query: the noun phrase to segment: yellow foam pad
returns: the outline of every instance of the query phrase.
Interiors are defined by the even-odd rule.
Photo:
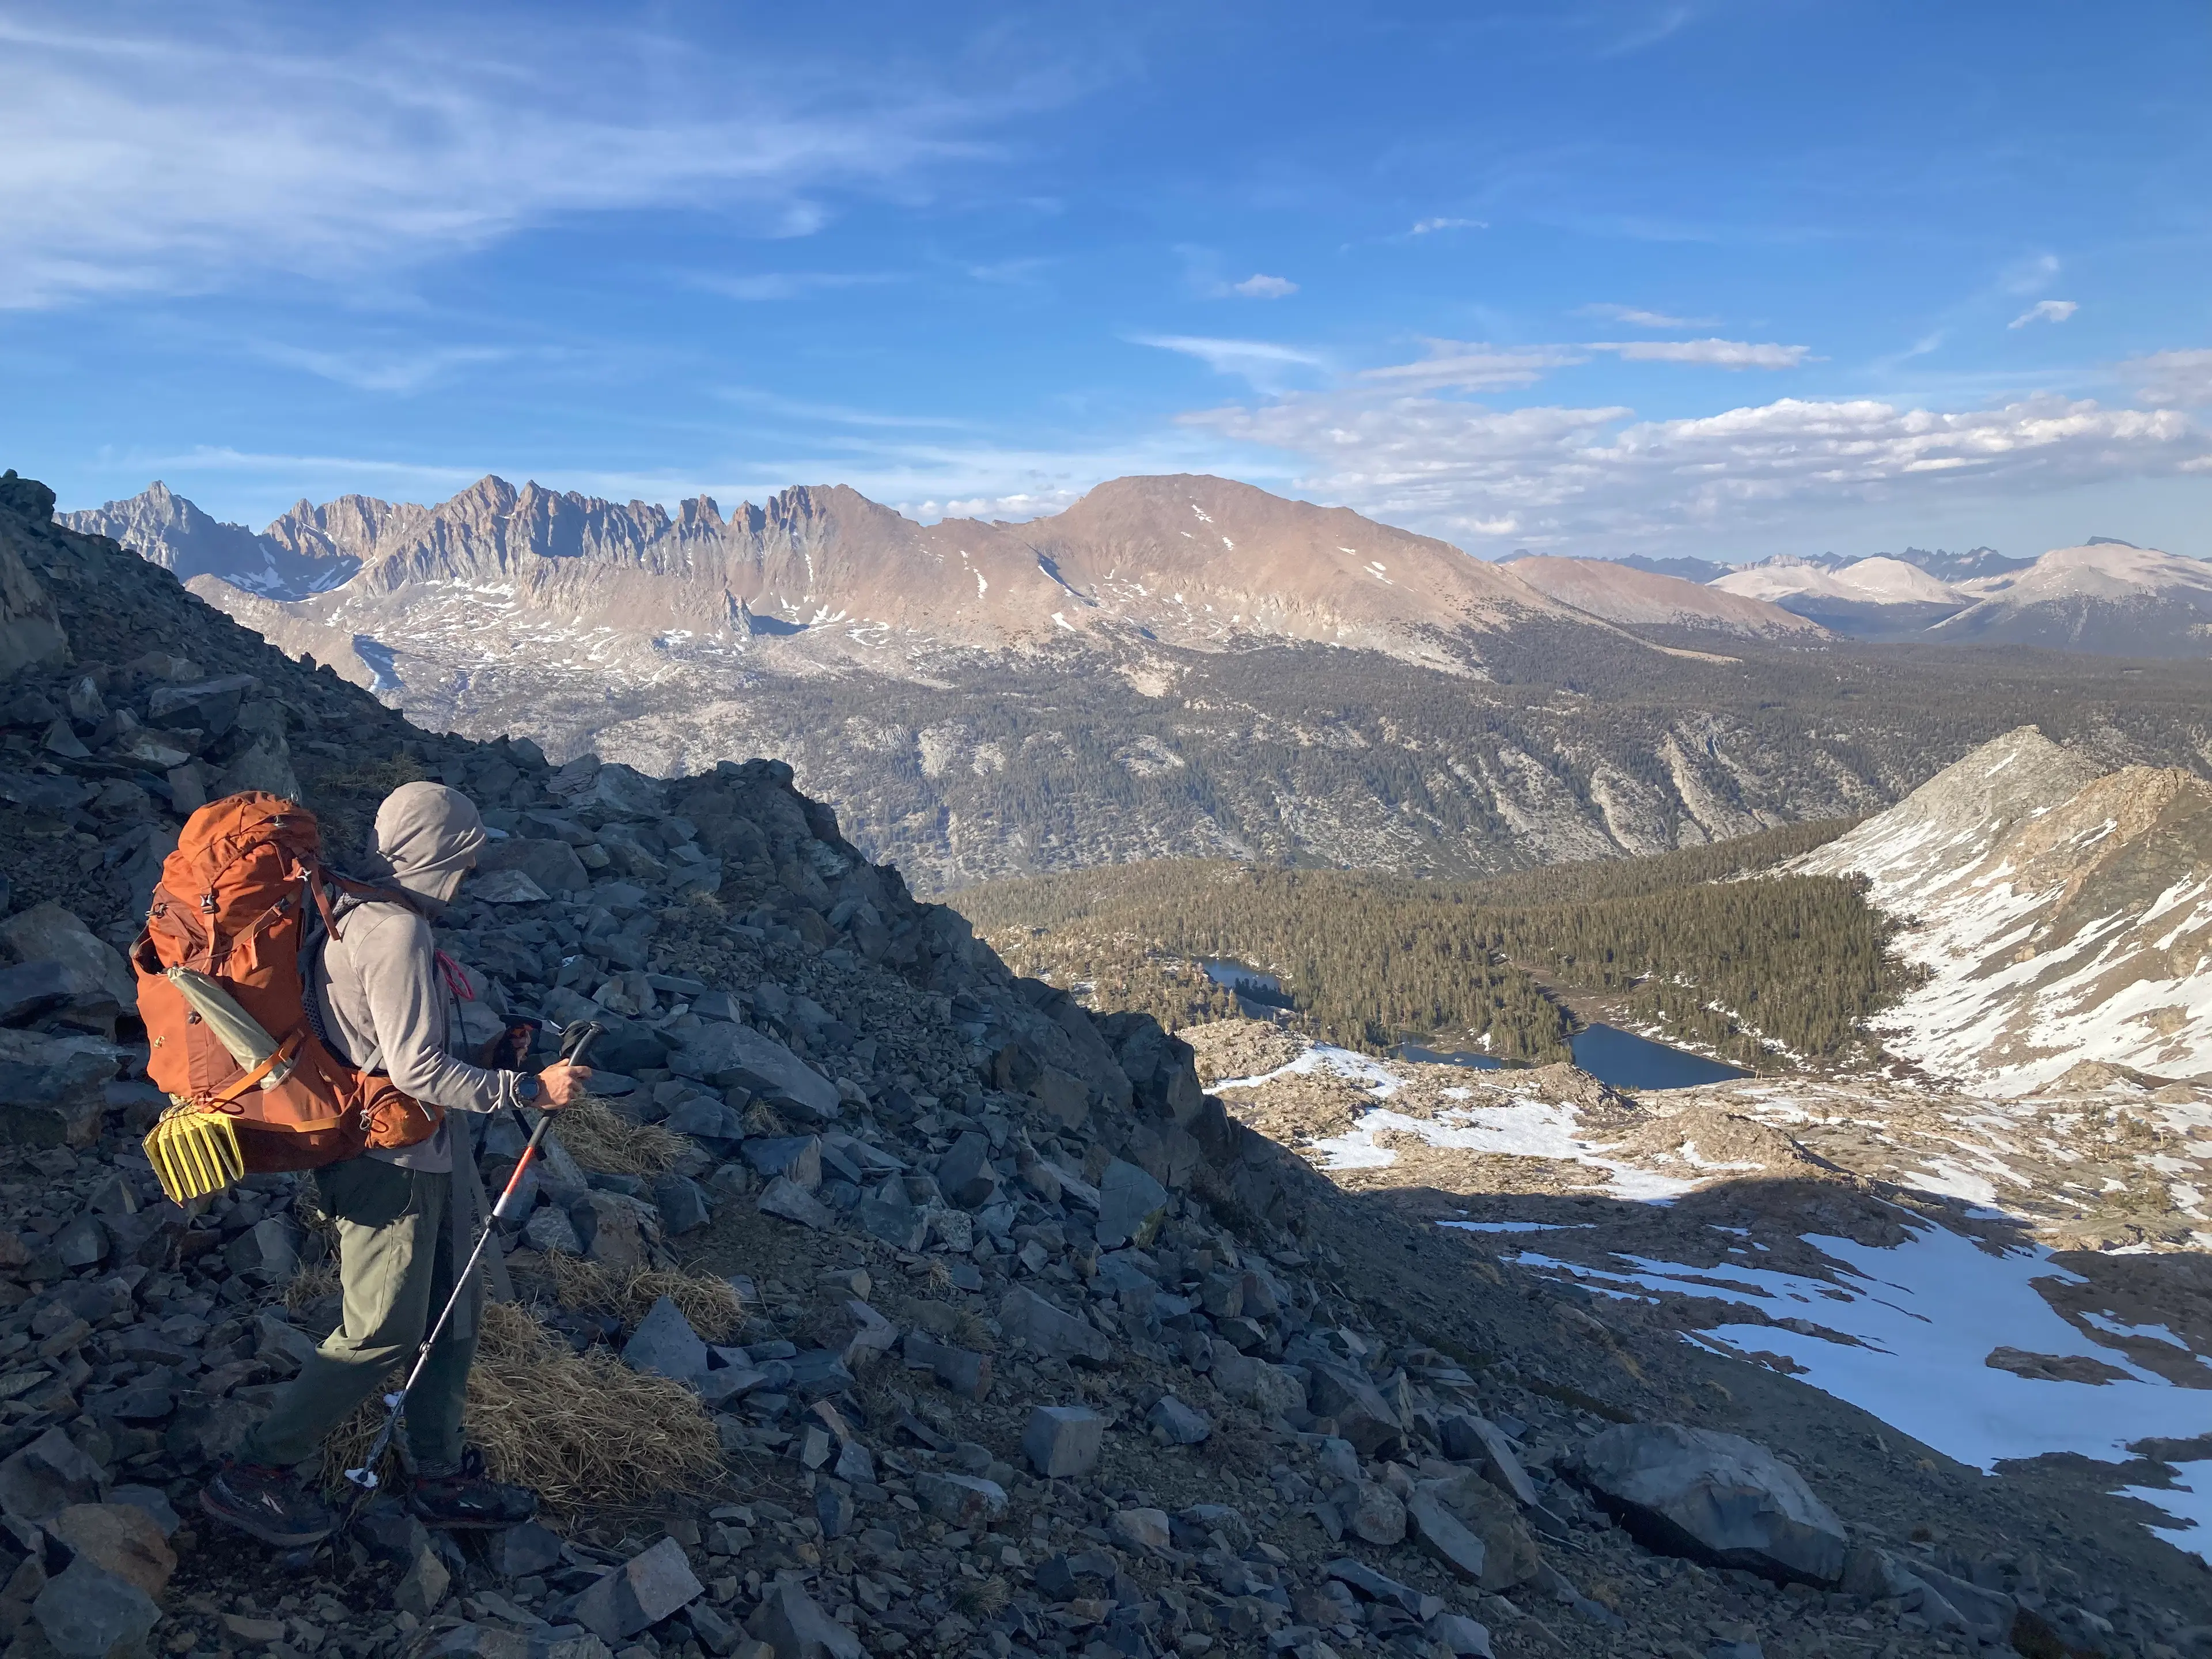
[[[243,1157],[234,1128],[228,1116],[220,1113],[172,1110],[157,1121],[143,1145],[167,1196],[179,1205],[219,1192],[244,1176]]]

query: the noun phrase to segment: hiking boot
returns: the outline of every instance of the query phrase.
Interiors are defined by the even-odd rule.
[[[486,1475],[483,1456],[479,1449],[469,1447],[454,1469],[441,1473],[417,1472],[408,1496],[410,1512],[427,1527],[445,1530],[504,1528],[532,1520],[538,1510],[538,1495],[529,1488],[493,1481]]]
[[[276,1547],[290,1548],[316,1544],[329,1536],[337,1525],[334,1514],[284,1468],[234,1462],[226,1465],[200,1492],[200,1504],[204,1512],[219,1522]]]

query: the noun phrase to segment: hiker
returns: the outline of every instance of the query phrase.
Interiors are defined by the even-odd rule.
[[[389,1150],[374,1150],[313,1171],[318,1196],[337,1231],[343,1318],[200,1498],[208,1515],[275,1547],[301,1547],[323,1540],[337,1524],[332,1512],[291,1474],[419,1346],[488,1212],[465,1126],[446,1115],[428,1138]],[[417,781],[395,790],[378,810],[369,876],[380,896],[344,897],[335,909],[336,929],[310,966],[311,1008],[325,1042],[346,1063],[386,1077],[408,1097],[454,1112],[484,1114],[519,1105],[557,1111],[586,1091],[589,1069],[558,1064],[536,1074],[479,1068],[454,1056],[458,1021],[448,1017],[461,990],[436,952],[430,923],[449,905],[488,837],[476,806],[456,789]],[[463,1405],[483,1293],[481,1279],[464,1293],[407,1403],[404,1427],[414,1473],[408,1507],[426,1526],[447,1528],[507,1527],[535,1515],[536,1493],[487,1479],[480,1450],[463,1444]]]

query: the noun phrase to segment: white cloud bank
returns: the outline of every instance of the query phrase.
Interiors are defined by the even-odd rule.
[[[1990,410],[1942,413],[1873,399],[1784,399],[1702,417],[1637,421],[1631,408],[1547,406],[1503,410],[1426,393],[1454,382],[1418,363],[1402,370],[1412,395],[1376,395],[1376,384],[1396,385],[1389,371],[1373,371],[1349,387],[1287,393],[1264,404],[1192,413],[1185,422],[1228,439],[1294,454],[1304,466],[1297,488],[1389,520],[1427,526],[1479,550],[1494,538],[1630,550],[1684,533],[1783,525],[1814,508],[1893,501],[1930,507],[1968,491],[1984,498],[2182,473],[2212,475],[2212,434],[2179,410],[2116,408],[2041,394]],[[2212,381],[2212,365],[2187,371]]]
[[[933,164],[984,153],[973,136],[994,112],[982,103],[782,71],[732,97],[721,64],[674,58],[650,36],[543,21],[495,34],[460,21],[439,30],[297,37],[240,11],[201,12],[170,27],[158,10],[97,5],[15,9],[0,19],[0,54],[9,61],[8,95],[0,99],[0,219],[21,233],[0,240],[0,307],[43,307],[101,295],[200,292],[265,270],[331,278],[378,275],[579,212],[707,204],[738,210],[765,235],[805,234],[825,222],[817,191],[906,187]],[[1011,111],[1027,95],[1017,88],[994,107]]]

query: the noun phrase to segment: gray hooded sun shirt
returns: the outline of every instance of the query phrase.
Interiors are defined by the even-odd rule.
[[[406,891],[411,901],[373,900],[341,908],[337,934],[325,944],[316,997],[325,1033],[341,1058],[363,1070],[384,1073],[404,1094],[453,1111],[486,1114],[516,1104],[520,1073],[471,1066],[453,1055],[448,990],[437,968],[431,920],[448,905],[488,838],[477,810],[465,795],[441,784],[419,782],[404,785],[384,800],[374,822],[374,854],[362,874],[371,882]],[[442,1124],[431,1138],[413,1146],[367,1155],[427,1174],[453,1170],[452,1126]]]

